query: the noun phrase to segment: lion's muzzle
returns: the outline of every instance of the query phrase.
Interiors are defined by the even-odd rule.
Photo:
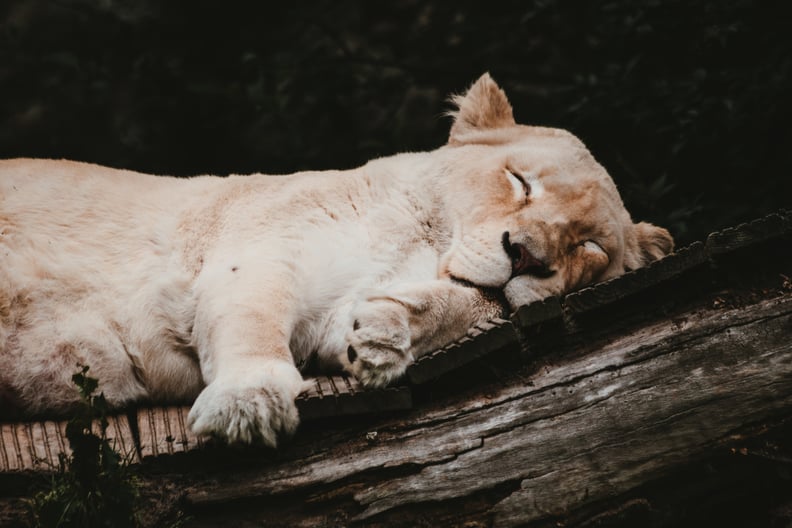
[[[504,249],[511,260],[512,264],[512,278],[521,275],[527,274],[541,278],[546,278],[551,276],[556,272],[549,268],[548,264],[534,256],[523,244],[510,242],[510,233],[507,231],[502,234],[502,244]]]

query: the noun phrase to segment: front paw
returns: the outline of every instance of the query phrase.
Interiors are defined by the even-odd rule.
[[[400,304],[388,298],[373,298],[359,305],[353,313],[354,319],[353,327],[348,337],[349,346],[347,350],[348,370],[366,387],[382,387],[403,376],[407,366],[413,362],[413,357],[410,351],[411,337],[407,310]]]
[[[221,377],[206,386],[195,401],[189,414],[188,419],[192,431],[199,435],[218,437],[229,443],[260,443],[275,448],[279,437],[292,435],[298,426],[299,418],[294,400],[302,387],[302,380],[296,381],[292,375],[286,377],[257,373],[257,376],[241,375]]]

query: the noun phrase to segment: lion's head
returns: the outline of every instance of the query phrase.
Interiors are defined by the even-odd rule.
[[[447,210],[451,213],[453,240],[441,263],[441,274],[485,287],[504,287],[510,301],[514,306],[552,295],[562,294],[589,284],[611,278],[668,254],[673,249],[673,240],[667,230],[644,222],[633,223],[611,178],[578,138],[564,130],[518,125],[514,120],[511,106],[504,93],[486,73],[464,95],[453,98],[457,106],[447,146],[442,149],[447,156],[451,178],[446,179]]]

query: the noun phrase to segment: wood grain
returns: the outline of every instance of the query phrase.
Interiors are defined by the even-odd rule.
[[[410,388],[403,385],[381,389],[367,390],[353,377],[343,375],[341,376],[319,376],[313,379],[313,387],[299,395],[296,402],[302,420],[371,413],[387,411],[409,409],[412,405],[412,401]]]
[[[138,409],[136,413],[137,427],[139,434],[139,442],[138,447],[141,458],[166,454],[170,455],[202,447],[204,441],[192,432],[187,425],[187,417],[190,408],[186,406],[173,407],[145,408]]]
[[[414,384],[421,384],[426,383],[488,354],[507,347],[519,347],[519,338],[511,322],[503,319],[495,319],[484,323],[468,331],[464,337],[436,351],[423,356],[407,368],[407,379]]]
[[[752,221],[712,233],[706,239],[706,250],[708,254],[714,256],[734,251],[764,241],[780,237],[792,231],[792,211],[783,210]]]
[[[524,384],[507,383],[498,390],[489,389],[485,399],[478,394],[398,420],[373,425],[381,432],[378,442],[371,445],[353,437],[338,439],[318,452],[248,471],[238,469],[221,480],[192,487],[187,496],[192,505],[221,504],[242,498],[287,493],[321,497],[328,486],[335,487],[334,495],[349,493],[357,507],[349,510],[355,519],[387,524],[388,513],[485,493],[493,489],[512,489],[490,510],[497,526],[517,526],[595,501],[611,497],[690,462],[744,425],[788,413],[792,407],[792,295],[736,310],[697,312],[640,327],[627,334],[597,342],[540,370]]]
[[[71,455],[66,434],[66,421],[31,421],[33,422],[0,423],[0,472],[31,470],[53,470],[58,467],[60,454]],[[108,417],[108,426],[106,430],[106,437],[115,450],[132,462],[139,461],[133,435],[128,423],[126,415]],[[99,422],[95,422],[92,427],[95,434],[100,434]]]
[[[651,287],[675,278],[681,274],[705,263],[707,259],[704,243],[697,242],[674,253],[652,263],[646,267],[631,271],[619,277],[606,282],[591,286],[565,296],[562,301],[564,310],[573,314],[578,314],[602,307],[631,296],[638,295]]]

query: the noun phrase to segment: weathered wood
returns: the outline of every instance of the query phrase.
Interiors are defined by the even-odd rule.
[[[783,210],[746,223],[709,234],[706,241],[706,250],[708,255],[714,256],[730,252],[767,240],[779,237],[792,231],[792,211]]]
[[[631,271],[620,277],[566,295],[563,300],[564,309],[574,314],[578,314],[613,303],[631,295],[636,295],[655,285],[673,278],[680,274],[704,263],[707,257],[703,243],[697,242],[674,253],[652,263],[646,267]]]
[[[51,470],[58,467],[60,454],[71,455],[66,435],[66,421],[35,421],[35,422],[0,423],[0,472],[28,470]],[[113,448],[133,462],[139,461],[134,438],[125,415],[108,417],[108,426],[106,430],[106,436]],[[93,429],[96,434],[100,433],[100,423],[94,422]]]
[[[407,368],[407,377],[413,384],[422,384],[448,373],[483,356],[508,346],[516,346],[519,342],[519,338],[511,322],[503,319],[494,319],[470,330],[464,337],[438,350],[420,358]]]
[[[138,462],[143,458],[180,453],[201,448],[206,444],[206,440],[194,434],[187,425],[188,406],[161,407],[132,409],[128,413],[109,417],[106,435],[114,448],[132,462]],[[314,378],[314,386],[299,396],[296,401],[302,420],[410,409],[412,401],[410,388],[405,385],[376,390],[365,390],[356,379],[347,376],[321,377]],[[71,454],[65,434],[66,420],[57,421],[0,423],[0,472],[31,470],[49,470],[57,467],[59,454]],[[94,431],[99,434],[98,422],[94,427]]]
[[[353,377],[343,375],[334,377],[320,376],[313,379],[313,386],[298,397],[296,401],[301,419],[307,420],[311,419],[409,409],[412,405],[411,390],[406,386],[398,386],[375,390],[367,390]]]
[[[129,422],[130,416],[126,414],[111,416],[107,418],[108,422],[108,426],[105,433],[112,447],[119,453],[132,463],[138,462],[140,458],[134,433]],[[98,435],[100,431],[98,423],[95,422],[93,426],[94,433]]]
[[[479,392],[449,404],[415,412],[402,421],[382,422],[373,426],[379,433],[375,444],[356,437],[335,438],[333,444],[307,456],[298,449],[299,456],[253,470],[241,470],[213,482],[195,485],[188,494],[189,504],[203,506],[249,497],[286,493],[311,497],[314,509],[327,488],[337,486],[334,496],[348,494],[354,502],[347,513],[362,522],[387,524],[389,515],[430,502],[449,501],[499,489],[502,495],[489,512],[497,526],[515,526],[614,496],[690,462],[746,425],[792,412],[792,294],[737,310],[693,312],[636,328],[628,334],[595,342],[533,373],[525,384],[505,383],[496,390],[490,387],[484,399]],[[375,480],[366,477],[377,471]]]
[[[204,442],[187,427],[187,416],[189,412],[189,407],[169,407],[165,408],[140,408],[135,414],[137,421],[137,429],[139,436],[138,450],[142,458],[167,454],[172,454],[202,447]]]
[[[622,339],[600,351],[595,359],[558,366],[552,373],[535,379],[531,393],[482,413],[478,435],[483,439],[482,448],[461,454],[450,464],[428,466],[417,474],[371,488],[355,497],[366,508],[365,517],[404,503],[453,498],[515,479],[521,487],[494,508],[498,525],[517,525],[624,491],[685,462],[744,423],[751,422],[792,404],[792,305],[789,301],[765,311],[764,307],[748,314],[729,314],[735,325],[716,315],[691,326],[690,322],[670,322]],[[497,415],[512,417],[506,424],[485,419]],[[753,348],[758,335],[765,337],[759,349]]]
[[[532,328],[538,325],[547,323],[555,320],[560,321],[563,314],[560,298],[553,296],[543,300],[519,307],[513,315],[511,319],[514,325],[524,331]]]

